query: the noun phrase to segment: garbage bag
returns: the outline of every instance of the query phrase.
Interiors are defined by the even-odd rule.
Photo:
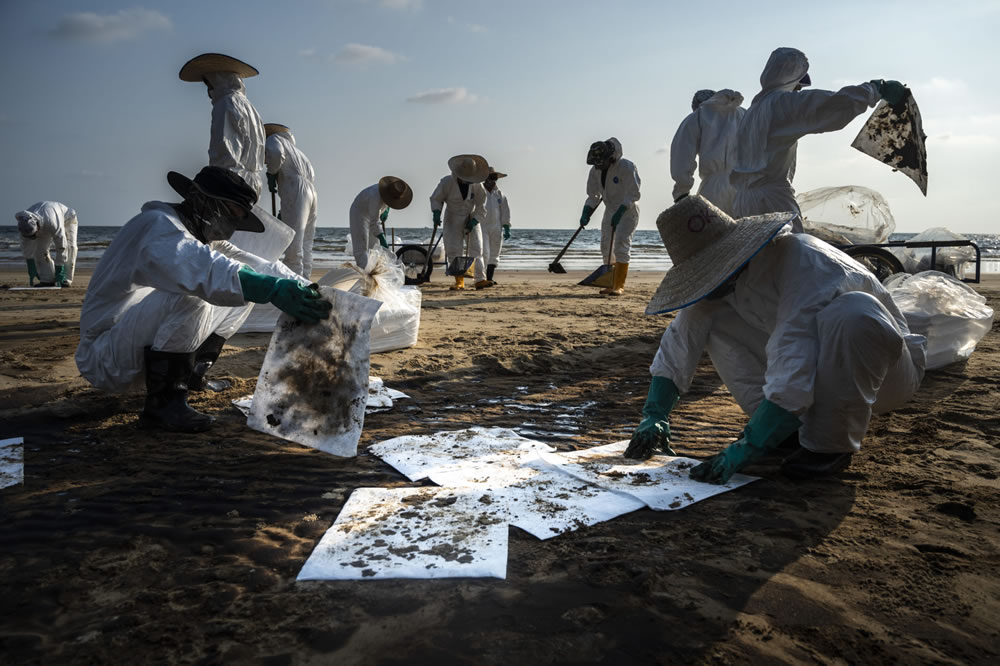
[[[903,173],[913,180],[925,196],[927,192],[927,171],[926,136],[922,129],[922,122],[919,109],[912,95],[908,94],[904,101],[894,106],[888,104],[885,100],[881,101],[852,143],[853,147]]]
[[[881,194],[868,188],[854,185],[819,188],[797,195],[802,217],[804,231],[834,245],[867,244],[885,243],[895,229],[895,222],[887,202]]]
[[[936,248],[935,264],[931,267],[931,248],[891,248],[900,260],[906,272],[911,273],[933,270],[943,272],[961,279],[965,278],[966,263],[975,261],[976,256],[975,249],[970,246]],[[942,227],[934,227],[926,230],[911,238],[908,242],[969,240],[962,236]]]
[[[933,369],[966,359],[971,355],[978,343],[992,327],[994,312],[986,303],[986,299],[966,284],[951,276],[937,271],[926,271],[911,275],[902,273],[891,276],[884,283],[904,316],[911,332],[927,337],[927,370]]]

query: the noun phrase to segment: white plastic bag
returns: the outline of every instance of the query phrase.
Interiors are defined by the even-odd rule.
[[[975,262],[975,250],[970,246],[936,248],[935,265],[931,267],[931,248],[893,248],[894,253],[900,260],[906,272],[913,273],[932,270],[943,272],[956,277],[960,280],[965,277],[966,262]],[[908,242],[969,240],[962,236],[942,227],[934,227],[926,230],[911,238]]]
[[[960,280],[937,271],[927,271],[911,275],[903,273],[892,275],[884,284],[905,317],[911,332],[925,336],[928,340],[926,369],[931,370],[968,358],[974,350],[976,345],[991,328],[995,311],[986,305],[986,299]]]
[[[879,192],[860,186],[843,186],[814,189],[796,196],[802,215],[804,231],[832,244],[838,245],[859,244],[877,244],[886,242],[895,228],[895,222],[887,203]]]

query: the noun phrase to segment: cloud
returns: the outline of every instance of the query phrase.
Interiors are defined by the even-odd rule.
[[[670,150],[670,144],[665,144],[655,150],[655,154],[660,155],[669,154]]]
[[[465,87],[455,87],[453,88],[447,88],[435,89],[421,92],[406,99],[407,102],[430,104],[458,104],[463,103],[470,104],[475,103],[480,99],[477,95],[470,93]]]
[[[173,27],[171,20],[157,11],[138,8],[122,10],[113,14],[101,15],[91,12],[81,12],[64,15],[50,34],[57,39],[98,43],[109,43],[139,38],[142,33],[159,30],[168,31]]]
[[[98,171],[83,169],[76,173],[77,176],[86,179],[98,179],[104,177],[104,171]]]
[[[340,64],[367,64],[371,63],[386,64],[393,64],[406,59],[402,55],[374,46],[352,43],[344,46],[332,57],[333,61]]]
[[[927,90],[934,93],[957,94],[966,92],[968,89],[967,83],[962,80],[956,79],[948,79],[941,77],[934,77],[927,81],[918,83],[911,86],[913,89]]]
[[[471,23],[461,23],[451,16],[447,16],[447,22],[452,25],[456,25],[470,32],[477,33],[482,33],[487,31],[487,28],[483,25]]]
[[[423,4],[422,0],[379,0],[379,6],[389,9],[405,11],[410,10],[415,11],[421,9]]]
[[[298,55],[303,58],[310,59],[315,59],[318,55],[316,49],[311,47],[312,48],[301,49],[298,51]]]
[[[973,146],[977,147],[988,146],[992,146],[998,144],[998,137],[984,134],[960,134],[944,133],[927,138],[929,142],[941,142],[951,146]]]

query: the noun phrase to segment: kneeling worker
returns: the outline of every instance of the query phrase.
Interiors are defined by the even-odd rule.
[[[263,232],[265,227],[250,210],[257,201],[257,192],[231,170],[206,166],[193,181],[175,172],[168,173],[168,182],[185,200],[180,204],[149,202],[121,228],[99,262],[90,283],[81,309],[80,340],[75,359],[81,374],[95,387],[112,392],[125,392],[145,383],[147,394],[140,426],[178,432],[201,432],[210,428],[214,419],[191,408],[186,401],[190,383],[201,381],[206,364],[195,365],[199,351],[209,345],[216,358],[224,340],[214,332],[222,329],[235,306],[269,302],[302,321],[315,322],[328,316],[332,304],[321,299],[317,291],[298,282],[295,274],[279,262],[269,262],[238,249],[227,241],[236,230]],[[282,274],[282,278],[255,272],[247,263]]]
[[[668,414],[690,386],[703,350],[707,350],[717,373],[750,419],[739,440],[690,471],[692,479],[723,484],[736,472],[784,444],[798,445],[781,467],[787,475],[799,478],[822,476],[845,469],[866,433],[871,415],[897,408],[912,397],[922,379],[925,363],[926,338],[910,333],[903,316],[877,278],[841,251],[809,235],[789,233],[795,213],[776,213],[734,220],[699,195],[684,198],[659,216],[656,224],[673,263],[645,311],[650,315],[680,310],[663,335],[651,368],[652,380],[641,421],[624,455],[633,458],[647,458],[657,449],[671,453]]]

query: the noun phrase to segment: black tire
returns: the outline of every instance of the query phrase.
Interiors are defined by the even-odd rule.
[[[883,281],[893,274],[904,272],[903,266],[897,257],[889,251],[883,248],[871,246],[860,245],[848,247],[843,251],[863,265],[867,269],[874,274],[879,281]]]
[[[417,245],[404,245],[396,251],[397,258],[404,264],[405,284],[410,285],[421,284],[429,280],[433,268],[432,264],[428,264],[427,259],[427,251],[424,247]]]

